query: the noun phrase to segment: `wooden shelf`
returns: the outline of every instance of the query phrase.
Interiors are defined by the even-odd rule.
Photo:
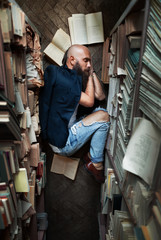
[[[123,22],[126,17],[132,10],[135,11],[136,11],[140,9],[144,8],[145,4],[145,0],[143,1],[136,0],[132,0],[127,7],[117,22],[113,28],[110,33],[110,36],[115,32],[119,25]]]

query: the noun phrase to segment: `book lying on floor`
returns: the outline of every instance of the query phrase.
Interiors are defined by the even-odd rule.
[[[70,35],[72,43],[73,44],[90,44],[104,42],[104,34],[103,25],[102,12],[95,12],[97,13],[83,14],[72,14],[72,17],[69,17],[68,20]]]
[[[56,31],[56,32],[51,42],[44,50],[45,55],[47,56],[53,61],[60,66],[61,64],[62,66],[62,60],[66,51],[71,45],[71,43],[70,36],[60,28]]]
[[[76,173],[78,168],[79,162],[80,159],[78,158],[73,158],[57,155],[59,154],[54,154],[54,155],[51,168],[51,172],[57,173],[58,174],[62,174],[67,177],[73,180],[75,179]]]

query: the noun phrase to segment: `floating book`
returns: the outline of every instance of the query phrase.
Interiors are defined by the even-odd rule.
[[[73,180],[75,179],[76,174],[79,163],[80,158],[71,158],[63,156],[57,155],[59,154],[54,154],[54,155],[51,168],[51,172],[57,173],[58,174],[62,174],[67,177]]]
[[[66,51],[71,45],[70,36],[60,28],[56,31],[56,32],[51,42],[45,49],[44,51],[45,55],[46,55],[53,61],[59,65],[62,65],[62,60]]]
[[[73,14],[71,15],[73,16],[68,18],[69,28],[72,44],[90,44],[104,42],[104,32],[103,25],[102,12],[95,12],[97,13],[83,14]]]

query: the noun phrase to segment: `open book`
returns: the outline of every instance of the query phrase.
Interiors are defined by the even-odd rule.
[[[50,44],[45,48],[44,53],[53,61],[59,65],[62,65],[62,60],[66,51],[71,45],[70,36],[60,28],[60,29],[57,30]]]
[[[145,182],[151,186],[153,182],[153,177],[154,175],[157,162],[159,153],[161,141],[161,132],[155,124],[148,120],[143,118],[139,118],[137,123],[135,127],[127,148],[122,164],[124,169],[137,175],[142,178]]]
[[[59,155],[54,153],[54,155],[51,168],[51,172],[53,172],[58,174],[62,174],[67,177],[71,179],[72,180],[76,179],[75,178],[79,163],[80,159],[78,158],[72,158]]]
[[[96,12],[98,13],[82,14],[72,14],[72,17],[69,17],[68,20],[69,28],[72,44],[91,44],[95,43],[104,42],[104,34],[103,25],[102,12]]]

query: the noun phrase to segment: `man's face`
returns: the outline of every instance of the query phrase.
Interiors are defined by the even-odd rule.
[[[89,70],[87,69],[83,70],[81,66],[77,60],[73,68],[73,69],[77,71],[78,74],[84,76],[88,77],[89,75]]]
[[[89,51],[85,49],[85,50],[82,51],[81,54],[77,54],[77,56],[75,56],[75,66],[74,64],[73,69],[75,69],[78,73],[78,74],[88,77],[90,75],[91,65],[91,57]]]

